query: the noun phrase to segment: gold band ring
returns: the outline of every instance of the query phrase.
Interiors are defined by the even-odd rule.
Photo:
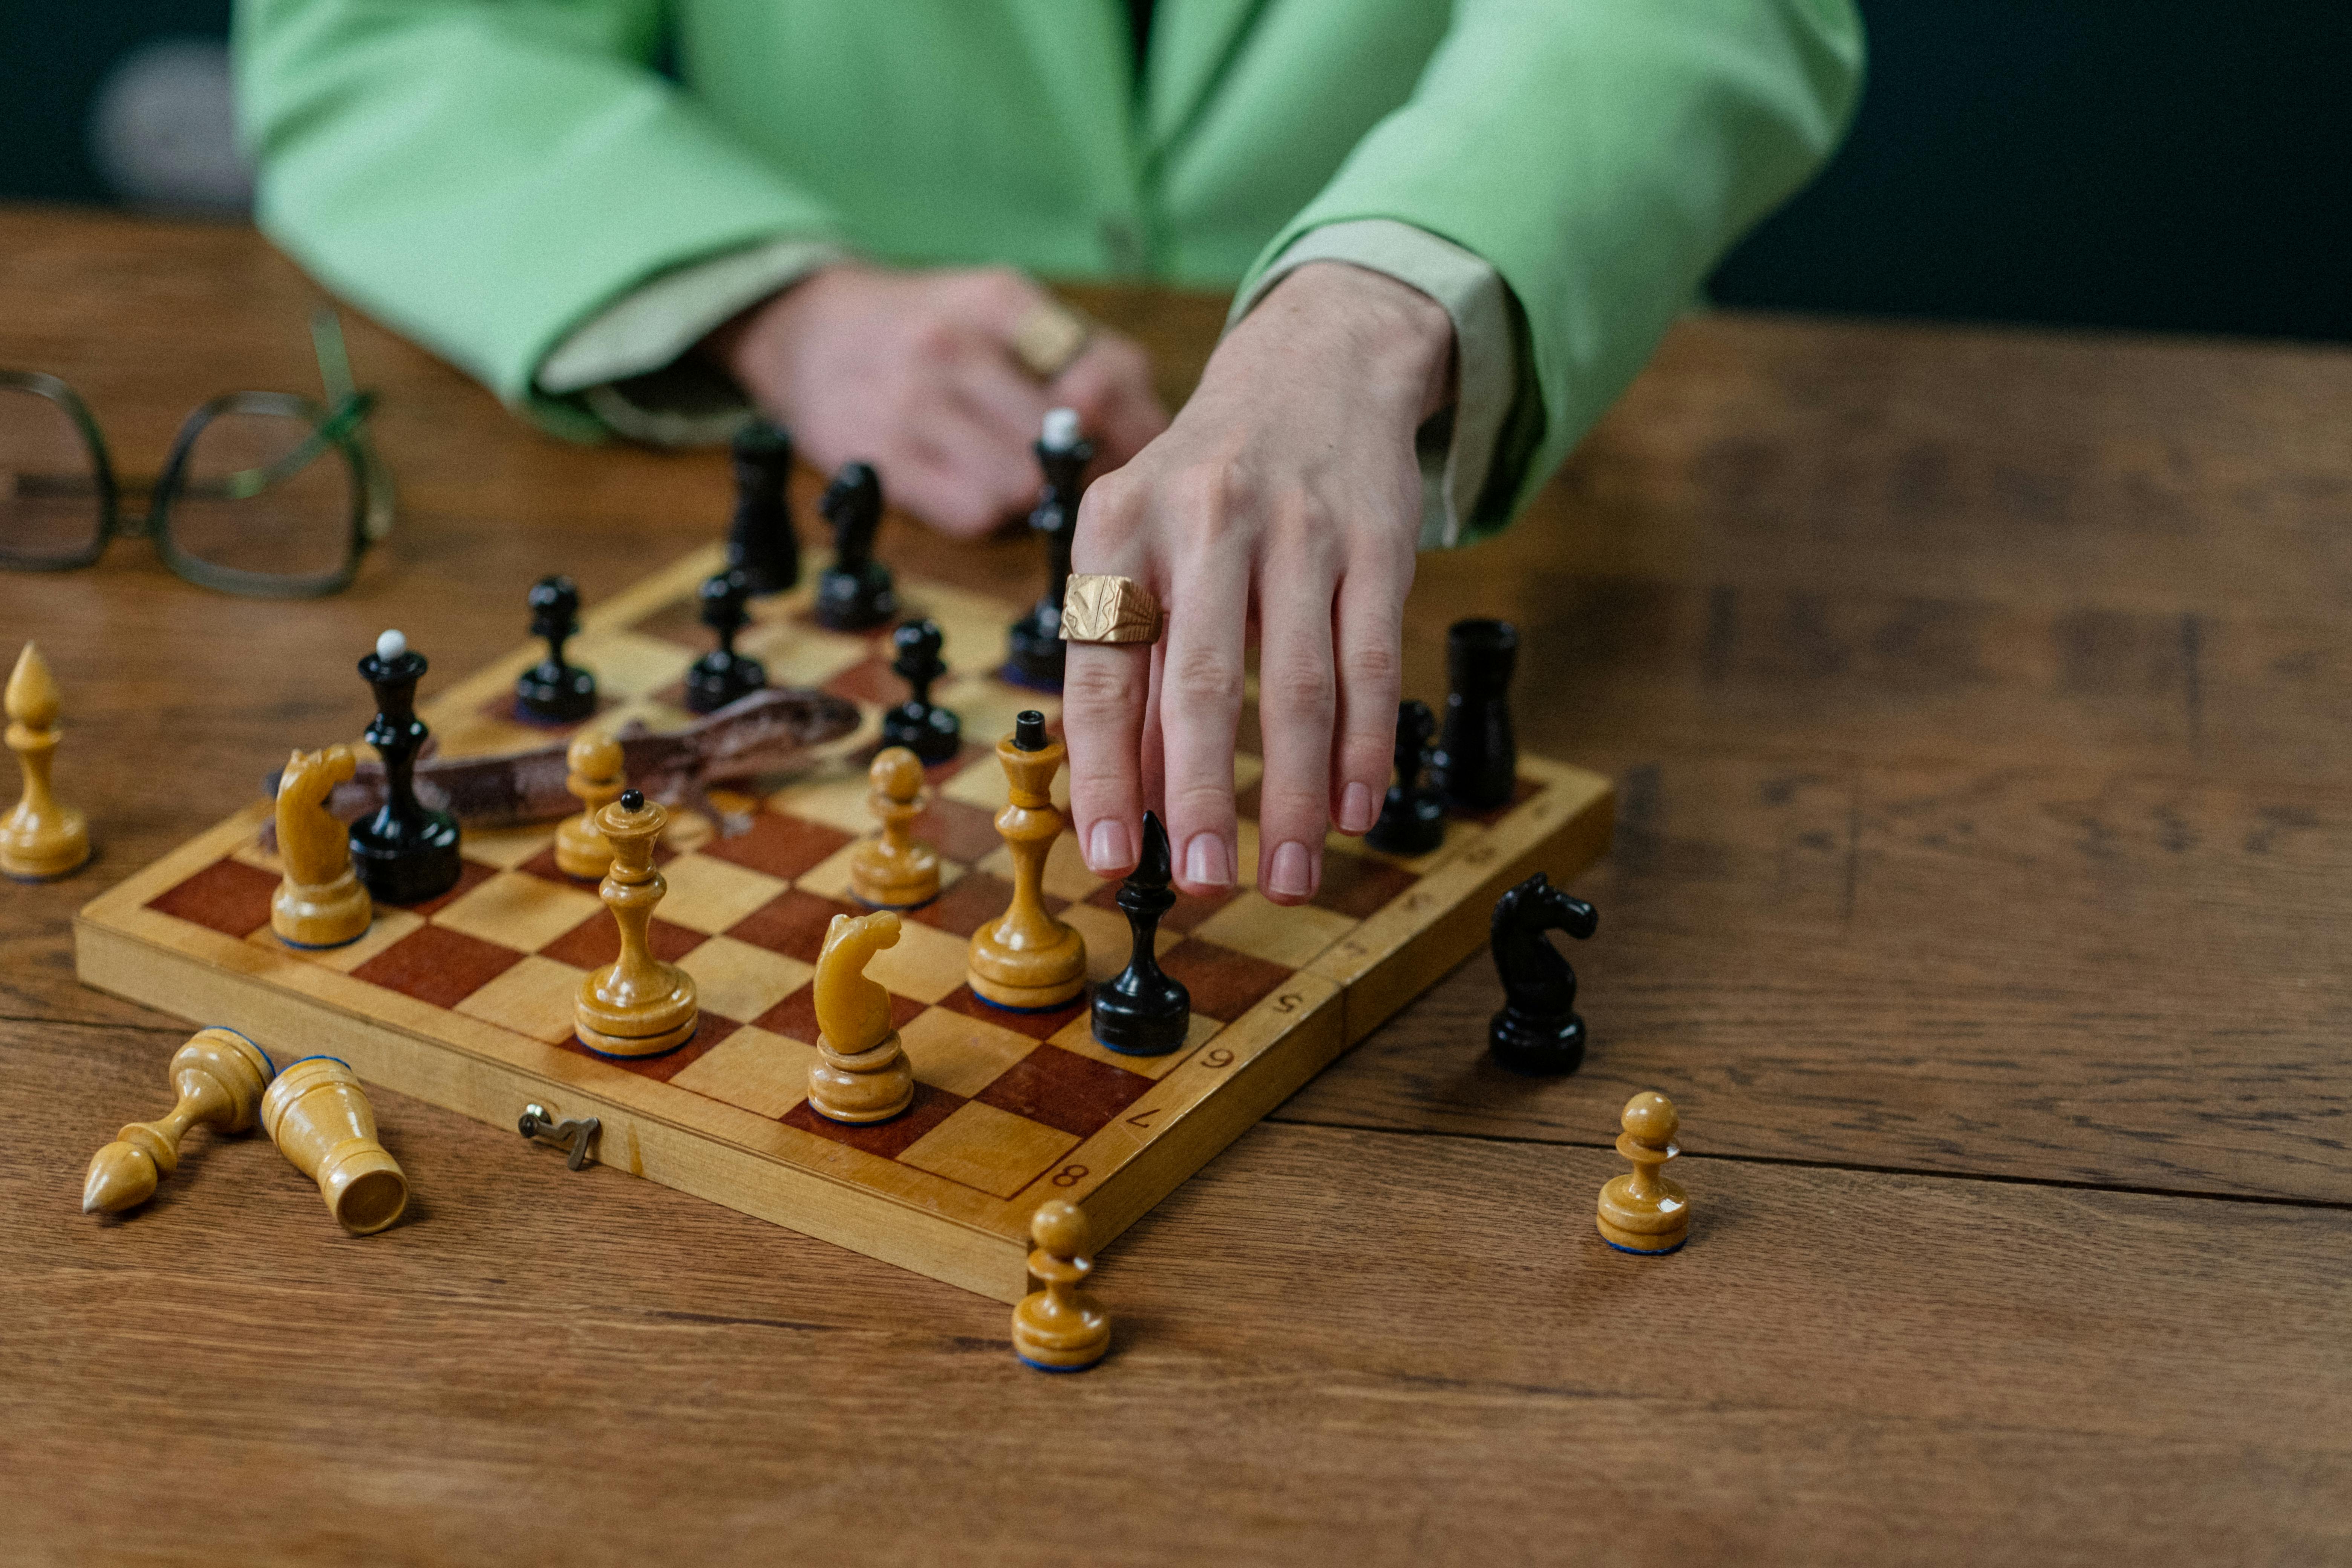
[[[1053,382],[1085,350],[1093,330],[1086,319],[1052,300],[1039,301],[1026,312],[1013,329],[1010,344],[1013,356],[1028,373],[1041,382]]]
[[[1119,645],[1157,643],[1164,629],[1165,616],[1155,594],[1137,581],[1121,575],[1074,574],[1068,577],[1063,598],[1061,637],[1066,643]]]

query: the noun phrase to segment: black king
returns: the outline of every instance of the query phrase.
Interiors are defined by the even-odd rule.
[[[389,629],[379,637],[374,651],[359,660],[358,672],[371,684],[379,709],[362,738],[379,752],[385,770],[386,799],[374,814],[353,824],[348,836],[357,874],[374,900],[390,904],[410,904],[434,899],[455,886],[461,873],[458,824],[449,812],[425,809],[415,795],[412,773],[429,730],[414,711],[415,686],[429,666],[424,656],[409,648],[402,633]]]

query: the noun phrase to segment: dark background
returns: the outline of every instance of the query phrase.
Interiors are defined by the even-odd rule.
[[[1727,303],[1912,315],[2333,338],[2352,338],[2352,2],[2278,0],[2225,7],[2180,0],[1864,0],[1872,48],[1871,84],[1850,142],[1817,184],[1753,235],[1721,268],[1715,292]],[[100,80],[127,50],[158,35],[226,36],[227,0],[0,0],[0,198],[104,203],[112,197],[89,150],[89,107]]]

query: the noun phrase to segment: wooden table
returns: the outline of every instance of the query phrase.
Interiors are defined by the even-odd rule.
[[[2352,912],[2352,352],[1723,315],[1690,321],[1510,536],[1423,565],[1409,623],[1409,690],[1438,696],[1444,625],[1474,610],[1520,622],[1522,742],[1621,780],[1617,850],[1586,883],[1601,933],[1576,950],[1596,1046],[1580,1076],[1526,1082],[1483,1059],[1492,968],[1470,963],[1236,1144],[1106,1255],[1118,1353],[1082,1380],[1034,1376],[1007,1354],[1003,1307],[934,1283],[385,1093],[377,1107],[417,1198],[396,1231],[350,1241],[266,1142],[196,1139],[158,1202],[123,1223],[76,1212],[83,1163],[122,1120],[152,1114],[178,1024],[77,985],[68,921],[80,901],[247,800],[289,747],[354,734],[367,717],[353,651],[390,623],[457,672],[519,640],[529,579],[563,569],[593,600],[715,534],[729,503],[719,458],[570,447],[531,433],[446,366],[347,316],[404,504],[398,531],[351,592],[327,602],[261,606],[178,583],[137,542],[68,576],[0,575],[0,635],[40,638],[68,692],[60,784],[94,818],[100,858],[70,883],[0,890],[0,1268],[11,1310],[0,1342],[0,1555],[15,1560],[1381,1562],[2340,1561],[2352,1552],[2352,976],[2344,922]],[[314,389],[303,321],[315,291],[249,231],[0,212],[0,363],[58,372],[90,396],[131,471],[152,471],[184,409],[227,387]],[[1654,1086],[1683,1108],[1695,1240],[1663,1262],[1607,1252],[1590,1217],[1624,1097]],[[1150,341],[1180,395],[1213,338],[1216,300],[1092,291],[1084,302]],[[940,552],[957,569],[1013,588],[1035,568],[1018,542]]]

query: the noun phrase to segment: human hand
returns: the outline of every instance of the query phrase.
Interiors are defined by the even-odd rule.
[[[1383,275],[1339,263],[1313,263],[1286,277],[1220,344],[1194,394],[1164,436],[1087,490],[1073,541],[1076,571],[1131,576],[1154,591],[1169,616],[1166,637],[1155,646],[1069,646],[1062,715],[1072,766],[1072,813],[1084,858],[1097,875],[1119,875],[1136,863],[1145,799],[1161,801],[1180,888],[1198,894],[1234,885],[1237,841],[1233,766],[1249,629],[1258,629],[1264,763],[1256,886],[1276,903],[1302,903],[1318,888],[1328,826],[1360,834],[1373,824],[1391,773],[1399,699],[1402,610],[1412,576],[1423,493],[1414,445],[1416,427],[1452,396],[1453,331],[1446,311],[1425,295]]]
[[[1078,355],[1048,384],[1023,371],[1009,347],[1021,319],[1049,297],[1028,278],[1005,268],[896,271],[845,262],[823,268],[713,331],[704,346],[765,412],[789,427],[800,450],[823,470],[856,458],[876,466],[891,501],[948,533],[970,537],[1029,510],[1040,480],[1033,448],[1047,408],[1076,408],[1106,468],[1121,465],[1168,426],[1144,351],[1130,340],[1098,326]]]

